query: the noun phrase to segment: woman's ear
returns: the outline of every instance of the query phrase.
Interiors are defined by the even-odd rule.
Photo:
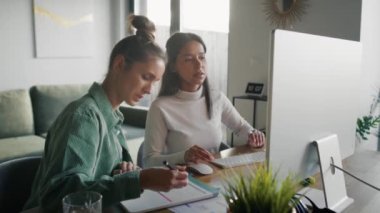
[[[125,65],[125,61],[123,56],[121,55],[117,55],[114,59],[112,65],[112,69],[115,71],[119,71],[124,69]]]

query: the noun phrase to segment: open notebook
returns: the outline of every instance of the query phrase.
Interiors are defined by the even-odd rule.
[[[148,190],[144,191],[139,198],[123,201],[121,203],[127,210],[129,212],[133,213],[146,212],[179,205],[196,201],[213,197],[217,196],[219,192],[219,189],[207,185],[192,177],[189,177],[189,182],[187,186],[179,189],[173,189],[168,192],[159,192]]]

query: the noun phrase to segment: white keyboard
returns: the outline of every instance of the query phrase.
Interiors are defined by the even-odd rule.
[[[213,161],[211,162],[213,163],[224,168],[234,167],[244,165],[250,164],[258,162],[264,162],[266,158],[265,157],[265,151],[261,151],[259,152],[258,152],[243,154],[232,156],[224,158],[220,158],[216,159]]]

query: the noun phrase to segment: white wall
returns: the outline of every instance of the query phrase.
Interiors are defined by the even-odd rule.
[[[361,8],[362,0],[308,0],[310,6],[306,9],[307,13],[302,17],[302,21],[295,24],[293,30],[296,31],[319,35],[345,39],[359,41],[360,39]]]
[[[243,0],[236,1],[230,0],[230,24],[229,39],[228,78],[227,91],[229,98],[236,95],[241,95],[245,93],[246,86],[248,81],[267,83],[267,78],[270,35],[272,28],[265,20],[262,3],[261,1]],[[252,123],[253,106],[251,101],[243,100],[236,100],[236,107],[242,116],[246,118],[248,122]],[[261,128],[265,126],[266,112],[266,105],[260,101],[258,104],[256,127]]]
[[[28,88],[32,85],[39,84],[55,84],[78,83],[89,83],[102,80],[107,70],[108,58],[116,37],[113,32],[115,32],[113,21],[114,17],[110,15],[116,1],[94,0],[94,50],[93,57],[85,58],[35,58],[35,51],[33,21],[33,0],[0,0],[0,33],[1,37],[0,42],[0,91],[5,90],[21,88]]]
[[[360,103],[360,115],[368,115],[373,98],[380,89],[380,20],[380,16],[379,12],[380,8],[380,1],[376,0],[363,0],[362,6],[361,33],[361,42],[363,46],[362,69],[362,81],[360,85],[362,92]],[[378,138],[371,134],[368,141],[364,141],[358,146],[361,148],[376,150],[377,148],[377,142]],[[380,113],[378,110],[377,113]]]
[[[244,0],[234,1],[230,0],[230,7],[229,58],[228,93],[229,99],[236,95],[240,95],[244,94],[246,84],[250,81],[257,82],[264,82],[267,86],[268,77],[270,34],[274,27],[270,26],[263,11],[263,6],[262,1],[256,0]],[[290,30],[314,34],[334,37],[353,40],[360,40],[360,32],[361,0],[333,0],[308,0],[309,6],[302,18],[301,22],[296,22]],[[240,113],[246,118],[248,122],[252,122],[252,102],[248,101],[239,101],[236,105]],[[257,114],[256,127],[261,128],[265,127],[266,123],[266,103],[259,102]]]

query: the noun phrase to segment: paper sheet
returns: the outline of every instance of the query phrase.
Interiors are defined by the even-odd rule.
[[[219,194],[217,197],[199,201],[182,205],[170,208],[169,208],[172,212],[179,213],[195,213],[193,212],[202,213],[220,213],[227,212],[227,208],[228,206],[225,200],[224,199],[223,195]]]

